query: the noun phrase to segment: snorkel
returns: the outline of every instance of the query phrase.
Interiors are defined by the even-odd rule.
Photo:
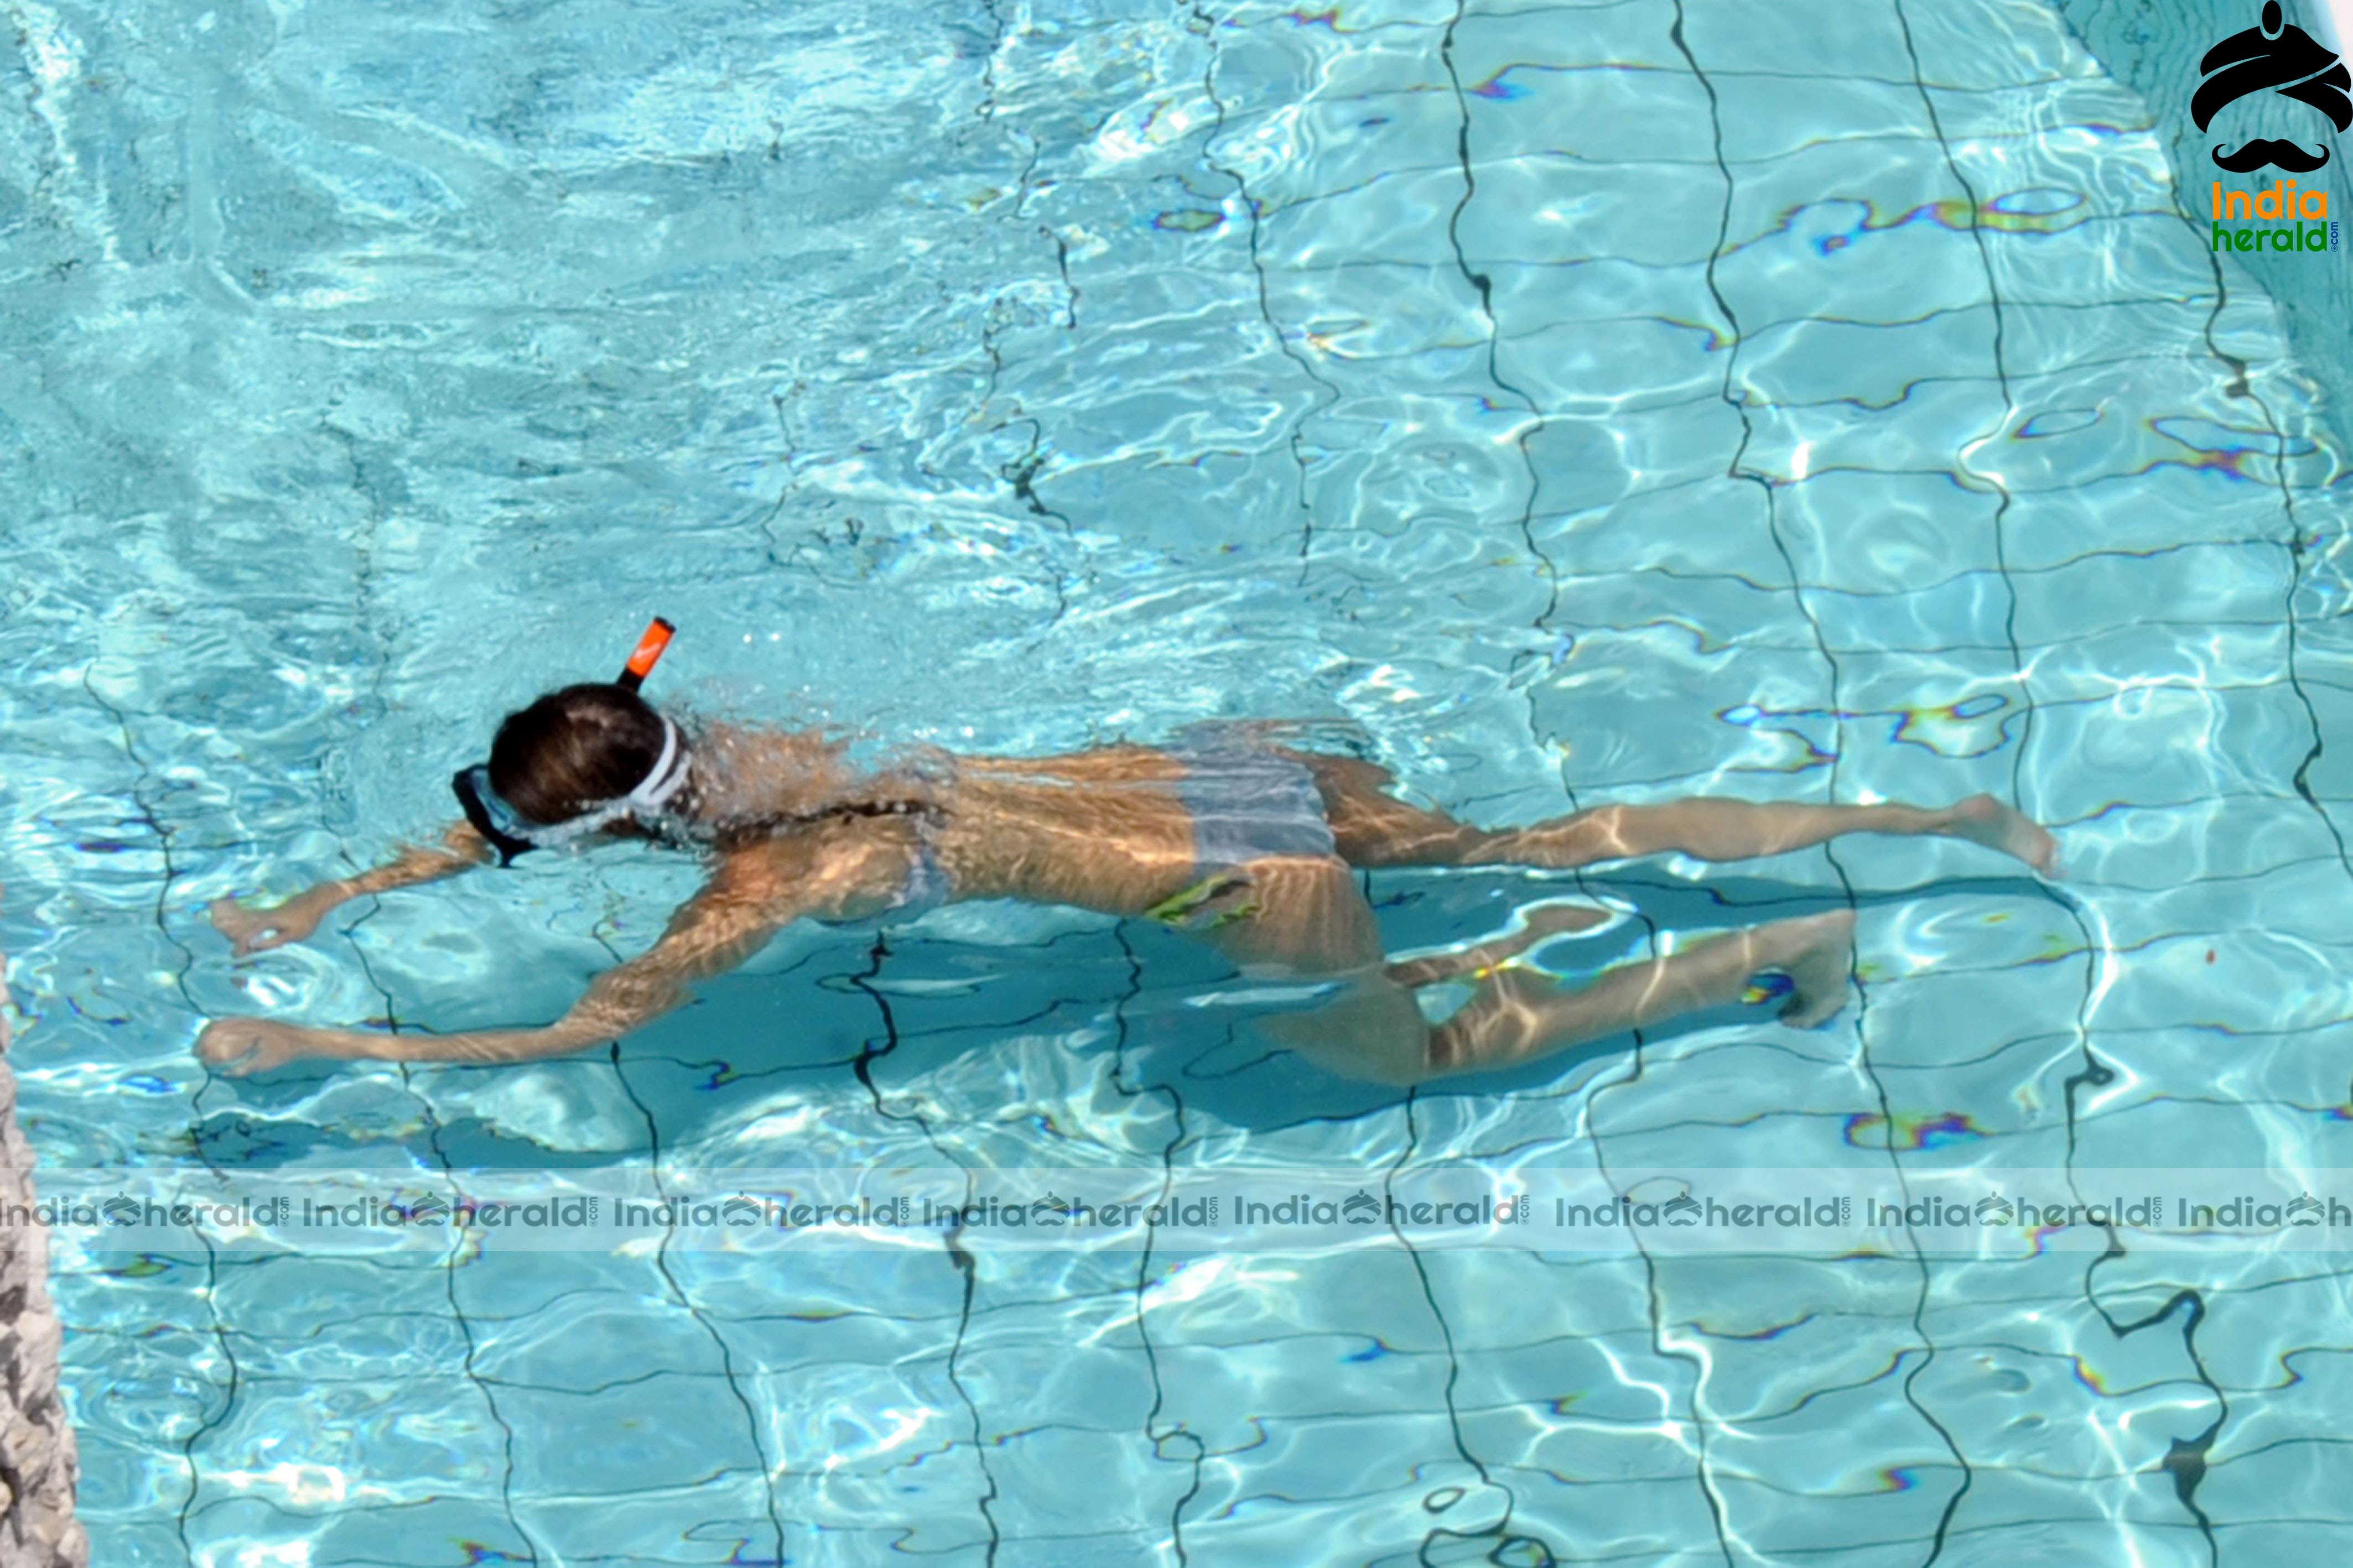
[[[452,788],[469,823],[499,853],[501,867],[511,866],[517,856],[536,848],[555,847],[602,830],[625,818],[658,818],[688,779],[690,754],[673,721],[663,716],[661,751],[648,774],[625,795],[591,805],[581,813],[556,824],[540,825],[527,821],[497,794],[491,784],[487,762],[459,770],[452,778]],[[672,623],[658,616],[649,625],[614,684],[635,692],[656,666],[676,632]]]
[[[615,683],[628,690],[637,691],[663,655],[675,634],[675,625],[663,617],[656,616],[650,622]]]

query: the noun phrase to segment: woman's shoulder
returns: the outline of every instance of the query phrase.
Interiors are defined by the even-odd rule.
[[[840,747],[813,731],[756,728],[731,722],[702,721],[693,731],[691,781],[700,816],[713,824],[790,816],[802,812],[839,788],[848,773],[840,760]]]
[[[828,816],[818,819],[770,826],[758,831],[723,835],[712,847],[707,889],[721,897],[740,897],[763,902],[786,899],[819,916],[894,889],[904,876],[907,856],[903,841],[877,819],[854,816]]]

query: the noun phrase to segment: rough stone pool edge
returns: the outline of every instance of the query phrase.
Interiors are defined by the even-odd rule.
[[[85,1568],[90,1555],[87,1536],[74,1511],[79,1471],[77,1443],[58,1390],[62,1330],[47,1289],[48,1239],[45,1227],[34,1223],[20,1226],[0,1223],[0,1495],[5,1495],[5,1514],[0,1514],[0,1568]],[[0,1211],[28,1212],[34,1201],[33,1153],[16,1118],[16,1080],[5,1057],[13,1043],[5,954],[0,954]]]

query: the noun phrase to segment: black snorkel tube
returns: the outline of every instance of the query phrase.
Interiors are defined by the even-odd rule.
[[[501,868],[510,867],[518,856],[543,846],[532,827],[498,796],[490,783],[487,763],[464,767],[452,776],[451,786],[468,823],[499,853]],[[614,684],[632,692],[638,690],[666,650],[677,629],[668,619],[657,616],[648,626]]]

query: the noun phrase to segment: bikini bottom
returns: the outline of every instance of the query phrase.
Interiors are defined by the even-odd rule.
[[[1334,858],[1337,847],[1311,769],[1292,758],[1229,736],[1181,742],[1167,752],[1186,770],[1169,787],[1191,816],[1195,882],[1148,911],[1150,917],[1184,929],[1214,927],[1254,914],[1258,907],[1242,868],[1255,860],[1271,858]]]

